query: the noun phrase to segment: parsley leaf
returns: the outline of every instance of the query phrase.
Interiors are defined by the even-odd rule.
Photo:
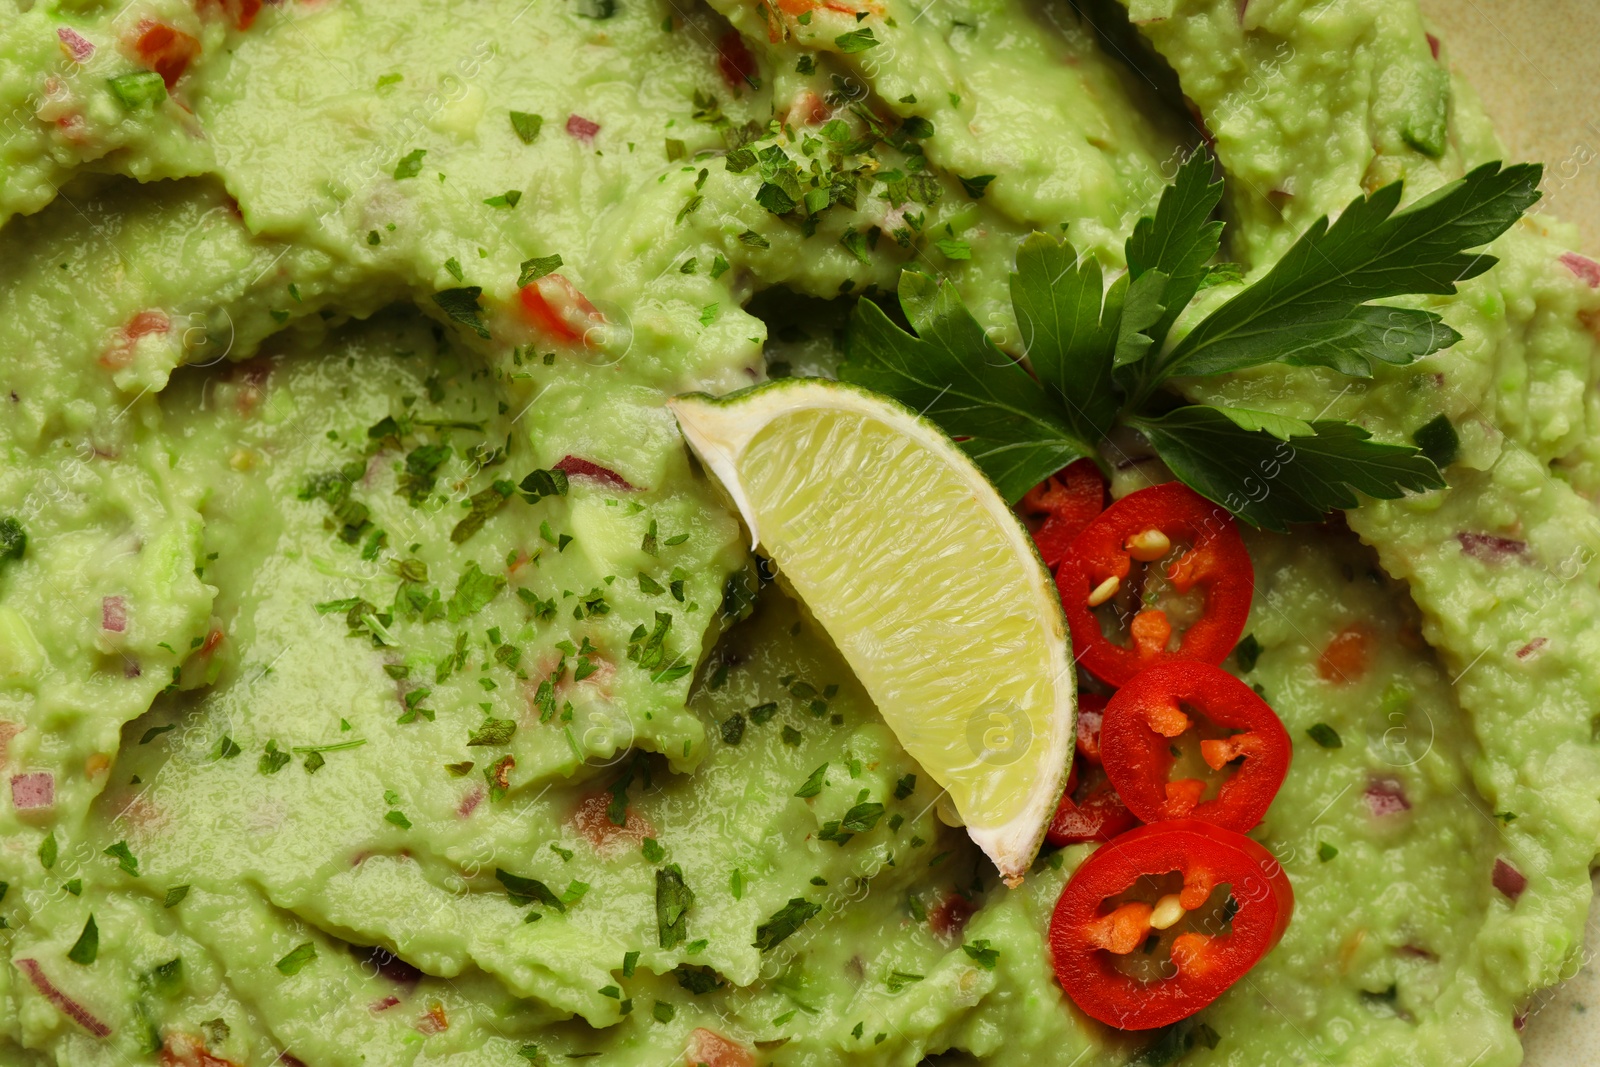
[[[1180,480],[1253,525],[1283,533],[1291,523],[1318,522],[1329,510],[1355,508],[1359,503],[1356,491],[1381,499],[1397,499],[1403,492],[1442,488],[1445,484],[1434,464],[1413,447],[1374,442],[1367,431],[1350,423],[1335,421],[1304,422],[1250,410],[1190,405],[1154,419],[1134,418],[1129,423],[1145,434],[1162,459]]]
[[[497,746],[509,743],[516,731],[517,726],[514,720],[490,717],[486,717],[480,726],[469,735],[468,746]]]
[[[77,940],[67,954],[68,959],[80,965],[89,965],[94,963],[98,955],[99,941],[98,929],[94,915],[90,914]]]
[[[392,176],[397,180],[412,178],[420,173],[423,158],[428,152],[424,149],[417,149],[412,151],[398,161]]]
[[[138,869],[138,860],[132,853],[126,841],[119,841],[104,850],[104,855],[117,859],[121,870],[134,877],[138,877],[140,873]]]
[[[1152,270],[1165,275],[1162,297],[1164,312],[1146,330],[1146,337],[1159,348],[1179,313],[1189,304],[1210,270],[1207,265],[1219,249],[1223,223],[1210,219],[1222,196],[1223,183],[1210,181],[1213,165],[1209,155],[1195,151],[1180,169],[1173,184],[1164,189],[1154,216],[1141,217],[1125,246],[1130,279],[1136,281]]]
[[[517,286],[521,288],[559,269],[563,264],[563,259],[559,253],[546,256],[529,258],[521,263]]]
[[[465,286],[445,290],[435,293],[433,299],[450,319],[471,329],[483,339],[488,339],[492,336],[482,320],[479,301],[482,291],[481,286]]]
[[[1333,223],[1320,219],[1261,279],[1232,296],[1174,343],[1169,335],[1198,291],[1242,280],[1237,264],[1214,264],[1223,225],[1213,219],[1221,194],[1209,156],[1197,153],[1183,165],[1152,216],[1137,223],[1125,246],[1128,269],[1107,286],[1099,263],[1049,235],[1033,234],[1019,247],[1010,293],[1030,372],[994,345],[949,284],[903,270],[897,293],[904,320],[872,300],[858,301],[846,340],[840,378],[889,395],[939,422],[1011,502],[1078,457],[1098,460],[1096,446],[1119,425],[1143,433],[1177,477],[1247,522],[1275,530],[1359,504],[1359,494],[1386,499],[1444,486],[1438,466],[1453,459],[1460,445],[1448,420],[1436,419],[1416,432],[1416,447],[1373,441],[1365,430],[1341,421],[1306,421],[1248,409],[1198,405],[1175,408],[1155,395],[1171,377],[1221,374],[1270,362],[1324,366],[1352,376],[1371,376],[1375,360],[1403,366],[1460,338],[1432,311],[1367,302],[1406,294],[1445,295],[1494,264],[1493,257],[1467,253],[1503,233],[1538,196],[1539,166],[1487,164],[1401,211],[1398,184],[1358,199]]]
[[[1119,281],[1106,296],[1102,312],[1103,277],[1100,265],[1092,256],[1080,260],[1074,246],[1037,232],[1024,240],[1017,251],[1017,270],[1010,275],[1010,290],[1024,351],[1039,378],[1065,410],[1068,421],[1078,435],[1092,440],[1106,434],[1118,412],[1118,400],[1112,390],[1111,363],[1116,344],[1118,315],[1127,283]]]
[[[469,561],[459,580],[455,591],[447,604],[447,613],[450,623],[456,623],[482,609],[507,585],[506,578],[484,574],[475,561]]]
[[[536,902],[563,912],[567,909],[561,899],[544,883],[536,879],[519,876],[497,867],[495,877],[505,888],[512,904],[519,907]]]
[[[802,898],[797,897],[791,899],[764,923],[758,925],[753,946],[763,953],[769,951],[794,934],[805,923],[822,911],[822,906]]]
[[[532,144],[538,137],[542,129],[543,119],[539,114],[522,112],[513,110],[509,112],[511,124],[515,133],[524,144]]]
[[[794,796],[802,799],[815,797],[819,795],[823,787],[829,764],[825,762],[815,769],[808,777]]]
[[[317,956],[315,945],[308,941],[297,946],[279,960],[275,965],[277,970],[285,976],[291,976],[296,974],[306,966],[315,960]]]
[[[900,328],[870,299],[857,303],[840,378],[890,395],[937,421],[983,469],[1008,501],[1015,501],[1045,477],[1094,451],[1059,414],[1040,386],[1021,366],[997,348],[962,303],[953,286],[916,273],[903,272],[899,289],[901,303],[918,334],[914,337]]]
[[[1314,223],[1266,275],[1213,312],[1161,359],[1155,377],[1224,373],[1276,360],[1293,364],[1326,366],[1354,376],[1371,376],[1373,360],[1402,365],[1454,343],[1460,337],[1433,312],[1365,303],[1371,300],[1410,294],[1454,294],[1457,282],[1476,277],[1497,263],[1495,257],[1463,251],[1489,243],[1506,230],[1537,200],[1542,168],[1532,163],[1508,167],[1491,162],[1398,212],[1402,186],[1396,182],[1352,202],[1331,226],[1325,217]]]
[[[656,870],[656,910],[658,925],[658,943],[662,949],[672,949],[687,939],[687,912],[694,902],[695,895],[685,882],[681,870],[676,863]]]
[[[835,44],[843,54],[852,54],[862,52],[877,46],[881,43],[875,37],[871,27],[864,27],[859,29],[836,36],[834,40]]]

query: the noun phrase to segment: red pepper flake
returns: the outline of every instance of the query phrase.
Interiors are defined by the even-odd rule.
[[[1518,900],[1527,887],[1527,877],[1515,867],[1503,859],[1497,858],[1493,867],[1492,878],[1492,885],[1514,903]]]
[[[398,1005],[400,1001],[398,997],[391,995],[375,1002],[369,1006],[369,1011],[375,1014],[380,1013],[394,1006]]]
[[[198,650],[198,655],[208,656],[218,647],[223,640],[225,635],[220,628],[213,628],[207,634],[202,644]]]
[[[1409,810],[1411,806],[1406,796],[1404,785],[1399,780],[1391,778],[1372,779],[1365,793],[1365,800],[1372,815],[1376,817],[1384,817],[1396,815]]]
[[[458,807],[458,813],[462,818],[470,817],[484,798],[485,792],[482,787],[474,786],[463,798]]]
[[[97,1018],[85,1008],[69,997],[49,980],[36,960],[24,958],[15,961],[16,966],[22,971],[36,990],[67,1016],[97,1038],[105,1038],[111,1036],[112,1028]]]
[[[1461,532],[1455,536],[1465,554],[1486,563],[1498,563],[1508,558],[1526,555],[1528,545],[1524,541],[1492,535],[1472,532]]]
[[[509,788],[509,773],[515,766],[515,758],[509,754],[504,756],[489,769],[492,782],[498,789],[505,790]]]
[[[1523,646],[1517,651],[1516,655],[1518,659],[1525,659],[1535,654],[1548,644],[1548,639],[1544,637],[1536,637]]]
[[[690,1035],[686,1051],[686,1063],[691,1067],[754,1067],[755,1060],[752,1053],[744,1046],[713,1031],[703,1028],[696,1028]]]
[[[172,89],[185,72],[189,63],[199,56],[201,48],[197,39],[172,27],[143,18],[136,27],[138,34],[133,43],[133,47],[141,61],[161,76],[168,90]]]
[[[755,88],[759,83],[756,77],[759,69],[755,59],[738,30],[731,29],[717,41],[718,59],[718,69],[728,87],[736,92],[746,87]]]
[[[12,776],[10,781],[13,805],[18,811],[47,809],[53,807],[55,785],[53,773],[47,772],[35,772]]]
[[[568,454],[553,466],[562,471],[570,478],[590,478],[611,485],[619,489],[632,491],[638,488],[627,481],[624,477],[608,468],[588,460]]]
[[[1567,267],[1570,271],[1591,288],[1600,288],[1600,264],[1594,260],[1575,252],[1566,252],[1560,258],[1561,263]]]
[[[1440,56],[1441,43],[1439,38],[1429,32],[1425,34],[1430,50],[1433,59],[1438,60]]]
[[[108,596],[102,598],[102,630],[120,633],[125,631],[127,619],[125,601],[122,596]]]
[[[601,128],[599,124],[575,114],[570,114],[566,124],[566,132],[587,145],[592,143],[595,137]]]
[[[56,32],[63,51],[73,62],[80,64],[86,63],[94,55],[95,47],[92,43],[72,29],[67,27],[59,27]]]

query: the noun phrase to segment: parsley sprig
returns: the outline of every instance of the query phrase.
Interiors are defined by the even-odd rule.
[[[1335,222],[1318,219],[1266,274],[1225,301],[1174,342],[1170,335],[1180,315],[1202,289],[1239,280],[1236,265],[1215,263],[1224,225],[1212,218],[1223,192],[1209,157],[1197,152],[1185,163],[1151,215],[1139,220],[1125,246],[1128,269],[1107,286],[1099,263],[1046,234],[1034,233],[1020,245],[1009,288],[1029,368],[995,346],[948,282],[909,270],[899,277],[898,301],[915,334],[903,330],[876,302],[861,300],[854,311],[841,378],[893,396],[932,419],[959,441],[1010,502],[1075,459],[1099,459],[1097,446],[1119,424],[1140,432],[1179,479],[1251,524],[1279,531],[1358,504],[1357,492],[1385,500],[1445,485],[1437,466],[1417,448],[1374,441],[1363,428],[1338,420],[1307,421],[1234,406],[1181,403],[1171,388],[1174,379],[1225,374],[1269,363],[1325,367],[1352,377],[1371,377],[1377,363],[1404,366],[1461,339],[1434,311],[1370,302],[1410,294],[1446,295],[1496,264],[1494,256],[1468,252],[1502,234],[1537,200],[1540,166],[1488,163],[1400,211],[1399,182],[1353,201]]]

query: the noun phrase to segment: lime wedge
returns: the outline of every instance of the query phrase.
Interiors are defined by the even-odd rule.
[[[988,854],[1010,885],[1017,883],[1033,860],[1062,790],[1073,747],[1075,684],[1067,632],[1055,587],[1021,524],[977,467],[939,428],[891,399],[851,385],[818,379],[784,379],[718,398],[692,393],[669,402],[690,445],[740,510],[755,542],[769,553],[779,572],[833,639],[906,749],[948,794],[974,842]]]

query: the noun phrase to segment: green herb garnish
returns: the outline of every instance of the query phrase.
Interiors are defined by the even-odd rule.
[[[1376,364],[1407,365],[1460,339],[1435,312],[1369,302],[1411,294],[1446,295],[1495,264],[1495,257],[1465,251],[1489,243],[1539,198],[1540,166],[1487,164],[1402,210],[1398,182],[1352,202],[1335,223],[1318,220],[1266,274],[1209,313],[1176,342],[1169,336],[1180,314],[1212,277],[1223,225],[1210,219],[1222,196],[1209,157],[1196,152],[1163,194],[1155,215],[1140,220],[1125,246],[1129,270],[1105,288],[1100,263],[1039,232],[1022,241],[1011,281],[1012,300],[1032,374],[995,347],[949,284],[910,270],[901,273],[898,301],[917,334],[906,333],[870,299],[857,303],[840,377],[890,395],[939,422],[1011,501],[1077,458],[1099,459],[1097,446],[1118,425],[1140,432],[1179,479],[1250,524],[1278,531],[1360,503],[1357,492],[1383,499],[1445,486],[1436,462],[1419,447],[1378,442],[1353,423],[1320,419],[1309,421],[1228,405],[1173,404],[1172,379],[1223,374],[1273,362],[1324,367],[1354,377],[1371,377]],[[1438,430],[1427,451],[1444,460],[1449,450]],[[1268,479],[1272,492],[1245,492]]]
[[[806,922],[821,912],[822,906],[799,897],[791,899],[764,923],[758,925],[753,946],[766,953],[791,936]]]
[[[686,884],[680,868],[676,863],[656,870],[656,911],[658,923],[658,945],[664,949],[672,949],[687,939],[687,911],[693,904],[696,895]]]

